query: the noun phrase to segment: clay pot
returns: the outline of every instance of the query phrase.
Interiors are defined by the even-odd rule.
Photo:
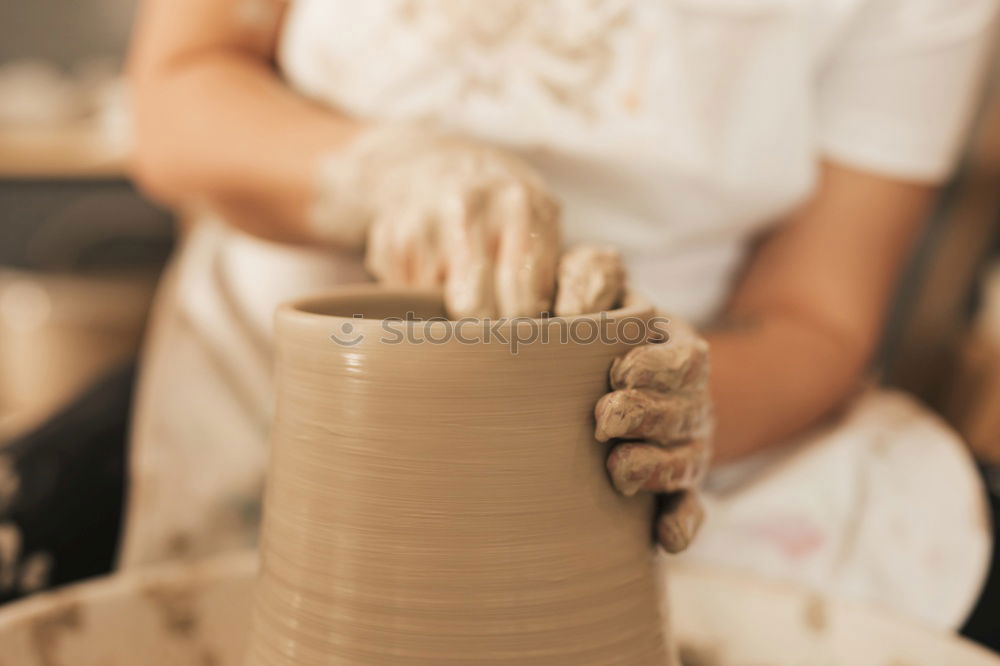
[[[264,666],[313,664],[402,665],[482,664],[657,665],[676,663],[666,641],[651,537],[652,507],[649,497],[622,498],[611,489],[604,466],[606,448],[594,442],[592,408],[607,388],[607,372],[614,358],[645,339],[640,329],[650,325],[651,307],[637,302],[609,315],[497,323],[387,320],[412,313],[423,320],[444,315],[441,301],[435,293],[359,287],[283,306],[277,320],[277,409],[262,536],[262,568],[256,590],[254,621],[247,665]]]
[[[245,552],[196,563],[180,563],[135,570],[52,592],[0,607],[0,642],[4,662],[21,666],[64,664],[75,666],[139,665],[144,666],[240,666],[257,562],[256,553]],[[819,597],[808,589],[758,579],[749,575],[681,562],[671,567],[670,606],[676,610],[675,625],[687,666],[802,666],[809,663],[833,666],[1000,666],[999,657],[965,640],[898,619],[878,608]]]

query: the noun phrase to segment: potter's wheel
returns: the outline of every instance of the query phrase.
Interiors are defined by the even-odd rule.
[[[170,565],[75,586],[24,601],[0,610],[0,663],[39,666],[239,666],[256,564],[254,553],[240,553],[190,565]],[[683,565],[671,569],[673,617],[688,666],[1000,666],[1000,658],[957,638],[943,636],[863,606],[822,600],[809,592],[702,567]]]

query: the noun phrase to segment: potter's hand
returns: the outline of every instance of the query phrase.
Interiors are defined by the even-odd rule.
[[[624,293],[626,280],[622,259],[618,252],[610,248],[588,245],[580,245],[568,249],[560,259],[558,274],[558,291],[554,306],[554,313],[558,316],[569,316],[606,311],[618,306]]]
[[[630,496],[640,491],[663,494],[656,534],[665,549],[672,554],[685,550],[695,535],[704,517],[696,490],[709,466],[712,418],[708,387],[709,360],[707,343],[685,324],[671,320],[669,341],[637,347],[615,361],[610,372],[612,392],[605,395],[596,406],[596,438],[600,441],[627,440],[614,446],[606,462],[612,480],[618,491]]]
[[[366,266],[377,279],[390,283],[432,287],[443,284],[448,312],[455,317],[538,316],[551,308],[560,243],[558,207],[537,173],[514,155],[472,140],[432,133],[412,127],[371,130],[330,160],[324,170],[322,199],[316,211],[317,222],[333,229],[351,229],[350,219],[367,230]]]
[[[617,490],[627,495],[642,491],[663,494],[657,528],[658,539],[668,552],[675,553],[687,548],[704,518],[696,489],[706,471],[710,455],[711,408],[707,390],[708,368],[708,345],[687,325],[675,321],[671,328],[669,341],[637,348],[615,361],[611,371],[612,392],[603,397],[595,409],[597,425],[596,436],[600,441],[625,440],[612,448],[607,464]],[[618,305],[625,289],[625,273],[620,255],[612,249],[589,246],[578,246],[567,251],[560,261],[555,315],[566,316],[610,310]]]

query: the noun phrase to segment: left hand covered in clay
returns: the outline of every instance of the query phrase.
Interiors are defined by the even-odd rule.
[[[672,318],[667,341],[635,348],[615,361],[610,372],[611,390],[595,406],[596,438],[601,442],[614,442],[606,464],[616,490],[628,496],[641,491],[661,495],[656,534],[663,548],[670,553],[683,552],[694,538],[705,516],[697,492],[711,459],[712,408],[708,390],[709,364],[708,345],[691,326]],[[560,263],[555,315],[563,316],[611,309],[621,298],[625,281],[620,256],[613,251],[584,246],[567,251]]]

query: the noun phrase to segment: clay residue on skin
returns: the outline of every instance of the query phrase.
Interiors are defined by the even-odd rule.
[[[694,438],[706,439],[711,430],[713,415],[711,405],[704,396],[698,393],[683,393],[665,394],[636,389],[626,389],[607,394],[598,403],[595,409],[597,421],[597,438],[601,441],[618,438],[650,440],[666,444],[672,442]]]
[[[827,629],[828,623],[828,612],[826,603],[824,599],[818,596],[812,596],[807,601],[803,613],[803,619],[805,624],[809,629],[818,634],[822,634]]]
[[[322,159],[316,176],[315,197],[310,209],[311,231],[329,243],[347,249],[365,248],[365,266],[372,276],[384,284],[443,288],[450,315],[456,317],[539,316],[552,308],[560,245],[559,206],[536,170],[514,154],[484,143],[407,124],[366,130],[345,146]]]
[[[35,654],[39,659],[41,666],[65,666],[66,663],[58,658],[58,648],[61,638],[67,634],[79,632],[83,625],[80,602],[72,601],[60,605],[39,615],[31,624],[30,629],[31,640]]]
[[[558,290],[554,309],[557,316],[570,316],[610,310],[619,304],[624,294],[626,278],[623,261],[619,252],[609,248],[584,245],[571,248],[564,253],[560,261],[558,273]]]
[[[668,553],[675,554],[682,552],[691,544],[701,527],[705,518],[705,513],[697,492],[689,490],[665,498],[658,521],[656,534],[659,542]]]
[[[707,383],[709,376],[709,354],[707,342],[687,327],[671,320],[669,341],[658,344],[639,347],[614,362],[611,372],[612,387],[616,389],[642,388],[667,393],[686,387],[690,390]]]
[[[606,389],[610,362],[629,348],[625,343],[525,343],[514,357],[503,340],[466,331],[473,344],[454,338],[439,344],[385,344],[381,319],[351,319],[359,294],[388,293],[359,287],[338,291],[338,298],[280,310],[277,329],[277,407],[261,543],[262,569],[255,591],[255,613],[247,666],[337,663],[344,666],[509,663],[524,666],[632,664],[646,666],[676,663],[668,656],[650,533],[653,517],[651,496],[621,497],[606,480],[604,448],[596,444],[587,414]],[[361,342],[351,347],[334,344],[329,336],[347,320],[355,326]],[[422,312],[418,294],[403,291],[389,317]],[[651,308],[639,305],[622,312],[651,319]]]
[[[640,491],[666,493],[673,493],[695,487],[708,463],[708,447],[701,442],[692,442],[665,447],[652,444],[627,442],[616,446],[608,457],[607,466],[615,487],[626,496],[631,496]]]

